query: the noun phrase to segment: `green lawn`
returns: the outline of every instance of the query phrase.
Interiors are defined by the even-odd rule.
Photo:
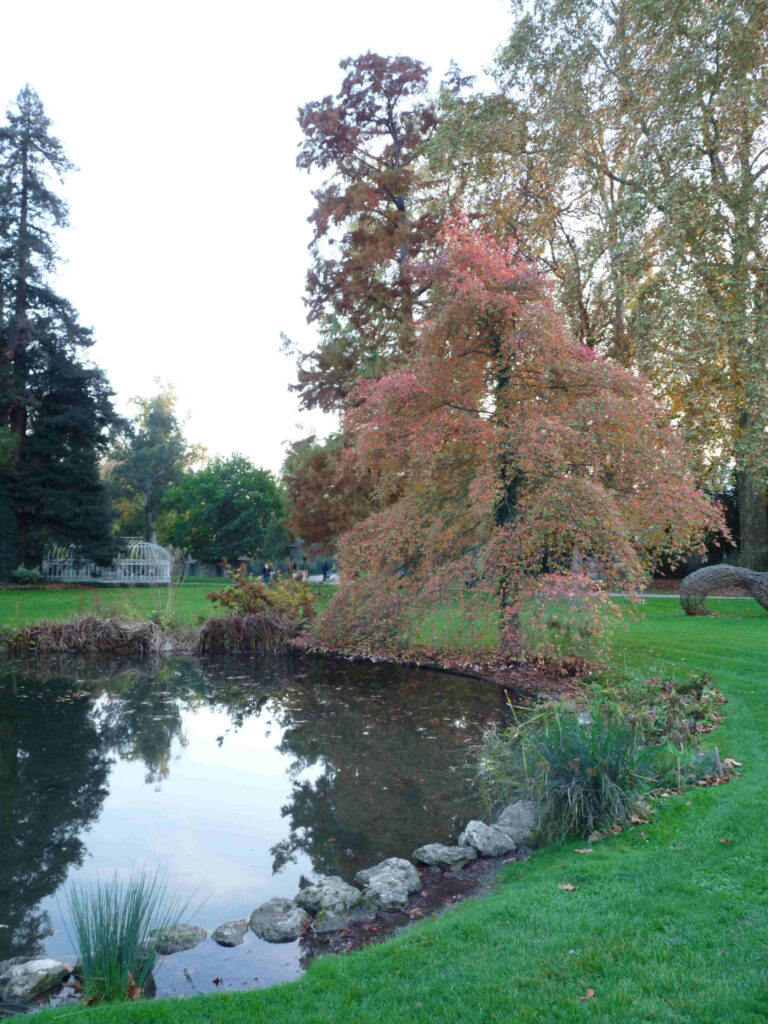
[[[4,590],[0,591],[0,626],[12,627],[45,619],[66,620],[77,614],[120,615],[135,615],[146,618],[166,609],[167,603],[171,603],[177,624],[184,626],[197,624],[210,615],[213,607],[205,597],[215,585],[191,586],[185,584],[178,587],[166,588],[99,588]]]
[[[116,588],[104,587],[61,589],[32,588],[26,589],[0,590],[0,626],[13,627],[46,619],[58,621],[67,620],[78,614],[119,615],[146,618],[154,616],[170,607],[177,626],[197,625],[217,610],[217,606],[208,601],[206,595],[212,591],[226,585],[227,580],[219,579],[200,582],[186,582],[178,586],[154,588]],[[332,598],[335,589],[332,585],[308,584],[317,596],[319,609]]]
[[[88,1020],[98,1024],[203,1024],[241,1024],[257,1022],[370,1022],[414,1024],[445,1022],[646,1022],[744,1022],[768,1019],[768,683],[768,619],[757,605],[741,601],[716,600],[719,618],[685,618],[675,601],[650,599],[643,618],[633,621],[620,638],[622,659],[630,667],[683,673],[708,670],[729,699],[727,724],[707,740],[744,764],[743,775],[728,785],[659,800],[653,822],[596,845],[593,855],[576,854],[583,841],[539,851],[528,863],[509,865],[493,895],[464,903],[440,917],[409,928],[390,941],[355,954],[320,960],[297,982],[256,992],[43,1013],[38,1020]],[[572,883],[576,891],[559,890],[558,883]]]

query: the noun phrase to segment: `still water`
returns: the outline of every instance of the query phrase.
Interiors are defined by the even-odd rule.
[[[425,841],[454,841],[466,821],[480,813],[468,763],[468,751],[488,725],[506,720],[506,693],[493,685],[428,671],[335,662],[170,658],[149,662],[85,662],[73,660],[0,664],[0,927],[0,957],[44,954],[72,963],[75,953],[66,928],[66,894],[72,883],[129,876],[136,868],[161,866],[173,890],[191,898],[187,918],[210,931],[227,920],[248,917],[255,907],[274,896],[294,897],[301,879],[336,873],[351,882],[356,871],[389,856],[406,856]],[[244,945],[225,950],[208,939],[195,949],[166,958],[157,973],[158,995],[258,987],[298,976],[303,966],[299,942],[271,946],[248,932]]]

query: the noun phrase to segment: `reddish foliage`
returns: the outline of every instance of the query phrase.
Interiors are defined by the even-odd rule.
[[[547,576],[549,588],[581,586],[568,577],[586,563],[598,569],[606,587],[634,589],[644,583],[657,560],[697,547],[705,530],[722,530],[721,515],[691,483],[679,441],[668,428],[643,379],[605,361],[571,338],[538,269],[455,217],[442,234],[442,257],[417,274],[429,275],[433,290],[430,318],[414,324],[414,349],[406,364],[376,380],[362,380],[355,386],[344,424],[352,443],[345,455],[349,468],[370,482],[377,510],[345,534],[339,549],[343,572],[376,580],[376,587],[421,599],[428,581],[434,595],[446,594],[466,577],[498,592],[514,613]]]

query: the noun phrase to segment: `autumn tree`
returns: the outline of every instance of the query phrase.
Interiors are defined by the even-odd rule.
[[[291,531],[307,545],[316,545],[323,549],[335,547],[339,537],[372,511],[372,497],[366,479],[352,471],[345,454],[347,445],[342,434],[332,434],[322,442],[312,436],[294,442],[289,448],[282,468],[282,477],[289,509],[289,523]]]
[[[501,237],[511,237],[552,272],[575,335],[623,364],[643,370],[696,455],[698,476],[716,491],[732,473],[738,483],[742,564],[766,568],[768,533],[765,503],[766,333],[764,325],[766,185],[765,129],[768,98],[764,69],[768,48],[765,5],[754,0],[708,0],[704,3],[639,0],[540,0],[534,7],[514,0],[515,27],[496,64],[499,94],[456,105],[442,116],[443,138],[434,151],[463,172],[466,203]]]
[[[429,282],[413,273],[414,264],[434,253],[434,242],[442,220],[444,184],[426,172],[424,153],[436,125],[435,105],[428,95],[428,67],[406,56],[384,57],[371,52],[341,62],[345,75],[338,95],[309,103],[299,111],[299,122],[304,136],[297,161],[299,168],[327,172],[327,179],[314,193],[315,208],[310,218],[314,231],[306,296],[309,322],[317,325],[321,340],[318,348],[300,361],[297,388],[306,407],[337,408],[358,376],[381,374],[399,353],[411,349],[414,325]],[[443,86],[456,94],[467,82],[453,66]]]
[[[578,562],[592,558],[601,566],[606,586],[632,589],[644,581],[660,557],[696,547],[706,527],[719,528],[719,518],[706,498],[691,486],[679,442],[668,428],[645,383],[636,375],[606,361],[571,337],[539,269],[459,218],[444,233],[441,257],[429,270],[434,292],[431,316],[415,326],[415,345],[409,362],[376,380],[359,381],[345,417],[355,472],[371,476],[379,509],[345,534],[339,551],[346,576],[359,578],[358,590],[369,580],[381,591],[439,592],[440,581],[450,589],[469,572],[495,589],[503,606],[515,613],[532,591],[564,579],[571,585]],[[355,584],[349,584],[348,610],[354,618]],[[590,586],[581,572],[579,585]]]

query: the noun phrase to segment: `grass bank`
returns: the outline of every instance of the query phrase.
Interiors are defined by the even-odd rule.
[[[149,619],[170,608],[173,624],[182,627],[199,625],[219,610],[205,597],[210,591],[225,587],[228,581],[220,580],[186,583],[170,588],[109,588],[103,587],[39,588],[0,590],[0,626],[13,628],[47,619],[54,621],[66,621],[77,615],[94,615],[102,617],[125,617],[133,619]],[[330,600],[333,587],[309,584],[322,601]]]
[[[409,929],[380,946],[315,963],[300,981],[260,991],[42,1013],[37,1020],[86,1020],[98,1024],[250,1024],[261,1021],[432,1024],[436,1022],[508,1022],[659,1021],[665,1024],[758,1021],[768,1019],[768,884],[765,809],[768,804],[768,619],[758,606],[742,601],[714,600],[719,618],[686,618],[674,601],[649,599],[644,614],[619,636],[620,658],[630,668],[677,673],[709,670],[729,700],[726,725],[706,739],[743,764],[743,776],[726,785],[659,800],[651,822],[595,845],[593,854],[579,854],[583,841],[547,848],[524,864],[510,864],[495,892]],[[576,887],[572,892],[557,887],[566,882]]]

